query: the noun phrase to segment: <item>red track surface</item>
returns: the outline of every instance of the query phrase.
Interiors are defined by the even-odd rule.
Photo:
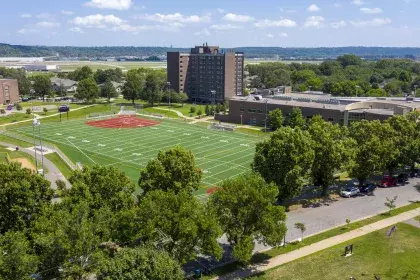
[[[143,127],[154,126],[158,124],[159,124],[159,122],[151,120],[139,118],[135,116],[118,116],[118,117],[102,120],[90,121],[86,122],[87,125],[96,127],[105,128],[113,128],[111,129],[120,128],[134,128]]]

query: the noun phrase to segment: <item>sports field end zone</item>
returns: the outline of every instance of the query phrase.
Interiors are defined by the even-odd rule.
[[[205,127],[185,123],[181,120],[159,119],[148,118],[143,116],[137,118],[149,120],[156,120],[160,123],[153,126],[132,128],[103,128],[86,125],[85,120],[75,120],[60,122],[46,122],[42,124],[42,133],[44,140],[55,144],[75,162],[90,166],[96,164],[107,166],[115,166],[125,172],[134,182],[138,181],[140,168],[144,167],[150,160],[155,158],[158,152],[179,145],[191,150],[195,155],[197,164],[203,171],[202,189],[196,194],[205,194],[208,189],[213,189],[225,179],[234,177],[249,170],[253,157],[256,143],[261,141],[261,137],[239,133],[209,130]],[[12,127],[8,130],[31,137],[32,133],[32,127],[28,126]]]

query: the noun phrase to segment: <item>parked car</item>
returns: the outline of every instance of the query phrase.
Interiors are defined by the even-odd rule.
[[[354,187],[350,187],[346,189],[341,191],[340,195],[343,197],[348,197],[348,198],[353,196],[357,196],[360,192],[359,188]]]
[[[420,169],[416,168],[416,169],[409,171],[409,176],[412,178],[416,177],[420,177]]]
[[[360,188],[360,192],[363,193],[370,193],[375,191],[377,187],[376,185],[372,183],[369,183],[361,187]]]
[[[385,175],[381,181],[380,180],[379,186],[385,188],[397,186],[397,177],[388,175]]]
[[[402,186],[408,183],[409,177],[410,176],[406,173],[402,173],[398,175],[397,180],[397,185],[402,185]]]

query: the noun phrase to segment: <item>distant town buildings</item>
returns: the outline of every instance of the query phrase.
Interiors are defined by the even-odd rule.
[[[0,79],[0,104],[6,105],[9,104],[13,104],[20,101],[19,100],[20,96],[19,95],[18,81],[15,79]]]
[[[59,92],[63,91],[68,93],[69,92],[75,92],[77,89],[77,85],[78,83],[79,82],[68,79],[64,79],[56,77],[53,77],[49,80],[51,80],[51,86],[53,91]]]
[[[209,46],[203,43],[203,46],[197,46],[191,49],[190,53],[172,52],[167,52],[167,69],[168,79],[171,88],[178,92],[185,92],[193,102],[220,103],[226,99],[238,95],[242,95],[244,87],[244,54],[232,51],[221,51],[218,46]]]

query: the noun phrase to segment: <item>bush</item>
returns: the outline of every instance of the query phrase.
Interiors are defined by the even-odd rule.
[[[190,113],[193,114],[196,112],[196,107],[194,106],[193,105],[190,109]]]
[[[44,114],[47,114],[48,110],[48,109],[44,107],[43,110]]]
[[[0,109],[0,114],[6,114],[6,111],[4,109]]]
[[[26,114],[29,114],[27,115],[31,114],[31,109],[29,108],[26,109]]]
[[[202,109],[200,108],[199,107],[197,114],[199,116],[201,116],[203,113]]]
[[[22,106],[19,104],[21,103],[17,103],[16,106],[16,110],[21,111],[22,110]]]

